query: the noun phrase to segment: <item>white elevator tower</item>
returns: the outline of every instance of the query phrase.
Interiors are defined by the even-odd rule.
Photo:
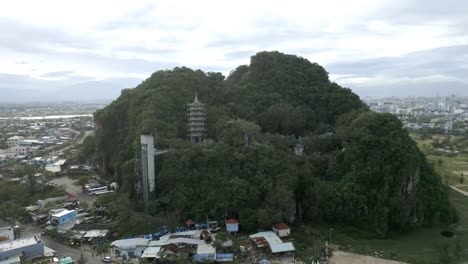
[[[154,150],[154,139],[153,135],[141,135],[141,153],[142,175],[142,189],[144,205],[146,212],[148,205],[149,193],[155,191],[155,173]]]

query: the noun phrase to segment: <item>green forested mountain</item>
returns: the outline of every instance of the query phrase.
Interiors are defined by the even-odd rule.
[[[221,219],[227,211],[230,216],[239,218],[242,226],[246,230],[267,227],[282,221],[290,222],[349,224],[383,235],[390,231],[400,231],[423,224],[432,225],[454,221],[456,216],[447,198],[447,191],[395,116],[370,112],[359,98],[349,90],[329,81],[328,74],[322,67],[303,58],[276,52],[260,52],[251,58],[251,64],[239,66],[226,78],[220,73],[196,71],[184,67],[166,71],[158,71],[134,89],[125,89],[117,100],[94,115],[97,127],[95,142],[96,150],[95,156],[104,175],[115,178],[122,186],[120,191],[129,193],[138,208],[137,195],[135,191],[134,160],[140,154],[139,135],[156,132],[157,147],[171,150],[157,159],[156,191],[152,196],[150,210],[152,214],[170,214],[180,218],[202,218],[208,215]],[[202,146],[191,146],[187,140],[186,104],[193,101],[196,92],[201,102],[207,104],[208,141]],[[295,154],[294,147],[300,138],[305,152],[300,156]]]

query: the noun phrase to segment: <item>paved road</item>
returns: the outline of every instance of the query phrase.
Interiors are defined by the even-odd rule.
[[[458,192],[464,195],[464,196],[468,196],[468,192],[462,190],[454,186],[450,185],[449,186],[449,187]]]
[[[65,186],[65,190],[69,193],[75,195],[78,199],[80,201],[84,201],[91,205],[95,202],[96,198],[96,196],[86,194],[88,193],[82,193],[82,187],[74,184],[72,184],[76,181],[72,179],[67,176],[63,176],[63,177],[56,178],[51,181],[53,183],[57,185],[58,186]]]
[[[80,141],[79,143],[82,144],[85,138],[90,135],[94,134],[94,131],[85,131],[85,135],[83,137]]]
[[[81,258],[81,252],[79,248],[71,247],[60,242],[55,240],[48,236],[42,236],[39,234],[43,231],[37,226],[32,225],[30,226],[24,226],[21,234],[21,238],[31,237],[35,236],[39,238],[43,241],[44,245],[56,251],[56,256],[59,258],[68,257],[69,255],[72,259],[77,260]],[[101,256],[94,256],[93,250],[86,245],[82,247],[83,255],[87,260],[87,263],[94,264],[102,263],[101,260]]]

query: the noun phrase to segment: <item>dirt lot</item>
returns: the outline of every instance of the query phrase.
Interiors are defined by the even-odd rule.
[[[340,251],[334,251],[329,263],[332,264],[405,264],[402,262],[382,259],[369,256],[361,255],[353,253],[346,252]]]
[[[54,180],[50,181],[58,186],[65,186],[65,190],[69,193],[75,195],[78,199],[80,201],[84,201],[88,203],[88,204],[92,204],[96,201],[96,196],[91,195],[87,195],[89,194],[83,192],[81,186],[78,186],[73,183],[76,181],[66,176],[62,177],[53,179]]]

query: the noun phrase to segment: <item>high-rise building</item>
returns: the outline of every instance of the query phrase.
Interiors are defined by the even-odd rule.
[[[197,144],[202,143],[205,138],[206,134],[206,110],[205,112],[206,105],[198,101],[197,93],[195,97],[193,102],[187,105],[188,117],[188,134],[187,132],[188,140],[193,144]]]

